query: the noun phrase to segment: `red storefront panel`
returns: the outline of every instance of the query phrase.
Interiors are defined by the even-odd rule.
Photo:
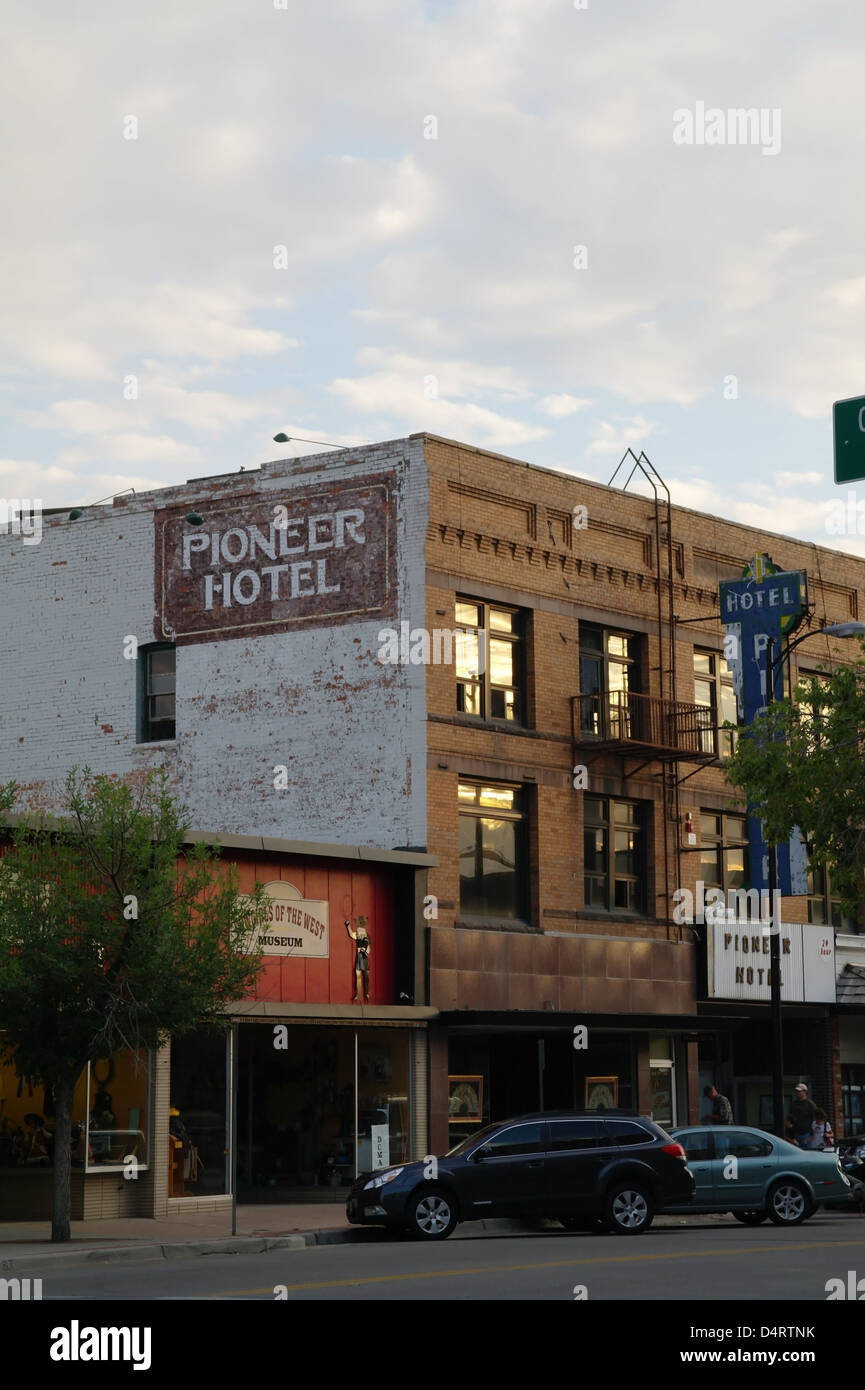
[[[392,874],[375,866],[356,868],[339,861],[292,859],[285,857],[257,857],[226,851],[238,867],[241,891],[251,892],[256,881],[263,883],[279,881],[292,884],[305,900],[322,900],[328,903],[329,929],[329,954],[325,957],[264,956],[264,967],[254,992],[255,999],[293,1003],[338,1004],[352,1003],[355,990],[355,944],[349,937],[343,922],[350,917],[354,931],[357,917],[364,916],[371,943],[370,960],[370,1003],[376,1005],[394,1004],[394,899]]]

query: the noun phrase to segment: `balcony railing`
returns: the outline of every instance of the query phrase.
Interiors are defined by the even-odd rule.
[[[710,760],[716,757],[716,730],[712,708],[683,702],[672,702],[648,695],[629,691],[615,690],[575,696],[571,701],[574,742],[614,748],[629,745],[633,749]]]

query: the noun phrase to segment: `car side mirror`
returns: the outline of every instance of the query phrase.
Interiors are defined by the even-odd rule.
[[[475,1151],[472,1156],[473,1162],[478,1162],[490,1156],[490,1151],[488,1147],[483,1146]]]

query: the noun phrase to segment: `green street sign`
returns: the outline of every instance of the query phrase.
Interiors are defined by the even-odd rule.
[[[836,483],[848,483],[865,480],[865,396],[834,402],[833,407],[834,468]]]

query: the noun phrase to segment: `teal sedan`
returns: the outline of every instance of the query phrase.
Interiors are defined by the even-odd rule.
[[[794,1226],[811,1216],[821,1203],[845,1197],[851,1188],[835,1151],[807,1151],[762,1130],[741,1126],[702,1126],[672,1129],[671,1134],[685,1148],[688,1166],[696,1181],[696,1195],[692,1201],[678,1207],[666,1206],[665,1211],[700,1212],[728,1212],[745,1225],[756,1225],[767,1219],[780,1226]]]

